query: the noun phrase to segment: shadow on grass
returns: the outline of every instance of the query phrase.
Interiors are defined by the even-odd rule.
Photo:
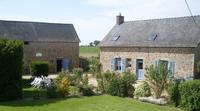
[[[23,99],[19,100],[9,101],[4,102],[0,102],[0,106],[18,107],[24,107],[28,106],[26,107],[40,106],[52,104],[64,101],[68,99],[77,98],[83,98],[80,96],[74,96],[63,98],[59,97],[61,96],[59,95],[54,98],[47,98],[47,93],[46,89],[40,89],[39,92],[40,98],[38,99],[34,99],[34,95],[38,93],[38,90],[36,90],[33,88],[32,88],[30,84],[33,81],[30,79],[23,79],[22,84],[23,82]]]
[[[15,107],[19,107],[30,106],[34,107],[32,106],[40,106],[47,105],[63,101],[67,99],[68,98],[60,98],[48,99],[44,98],[42,99],[36,100],[30,99],[32,100],[28,99],[25,99],[13,101],[5,102],[0,102],[0,106],[4,106]]]

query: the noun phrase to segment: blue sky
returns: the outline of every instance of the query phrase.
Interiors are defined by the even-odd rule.
[[[128,21],[150,19],[171,17],[188,16],[190,15],[185,4],[184,0],[0,0],[0,20],[7,20],[30,21],[48,22],[59,23],[72,23],[75,27],[78,34],[81,40],[81,44],[87,44],[92,41],[97,40],[102,40],[103,38],[113,26],[115,23],[115,16],[120,12],[125,16],[125,20]],[[194,15],[200,15],[200,0],[187,0],[189,4]]]

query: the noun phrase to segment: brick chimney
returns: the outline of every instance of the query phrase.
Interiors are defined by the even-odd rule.
[[[120,15],[122,14],[120,12],[118,16],[116,16],[116,24],[120,25],[120,24],[124,23],[124,16]]]

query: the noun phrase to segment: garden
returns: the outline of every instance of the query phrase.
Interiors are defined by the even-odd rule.
[[[23,42],[16,40],[1,39],[0,42],[0,66],[2,69],[0,72],[1,77],[0,80],[0,111],[9,111],[13,110],[18,111],[47,110],[51,111],[56,110],[64,111],[62,110],[71,111],[103,111],[107,110],[112,111],[152,111],[180,111],[184,110],[189,111],[200,111],[200,80],[186,80],[182,78],[169,78],[169,72],[166,65],[162,63],[146,67],[147,74],[145,76],[146,80],[142,82],[137,86],[135,85],[137,81],[136,82],[135,74],[127,70],[121,74],[108,71],[104,73],[100,72],[100,64],[98,58],[91,58],[89,62],[89,67],[86,73],[82,68],[75,68],[71,71],[61,71],[56,78],[52,79],[47,77],[48,75],[48,62],[44,61],[33,61],[30,65],[30,67],[32,78],[28,79],[22,79],[23,49]],[[97,82],[97,86],[89,84],[89,80],[91,77],[96,79]],[[88,71],[91,75],[88,75]]]

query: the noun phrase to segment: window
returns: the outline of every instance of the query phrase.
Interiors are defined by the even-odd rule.
[[[129,58],[127,58],[127,62],[126,67],[129,68],[131,67],[131,59]]]
[[[114,36],[112,40],[113,41],[117,41],[118,40],[120,36]]]
[[[158,60],[155,62],[157,66],[159,64],[161,63],[164,64],[169,71],[169,76],[170,78],[174,78],[175,68],[175,62],[173,61],[162,60]]]
[[[159,60],[159,63],[164,65],[164,66],[168,67],[168,61],[164,60]]]
[[[24,45],[28,45],[30,43],[28,41],[24,41]]]
[[[157,38],[157,34],[155,33],[151,33],[148,37],[148,41],[153,41]]]
[[[121,61],[122,63],[121,58],[116,58],[116,68],[114,69],[119,70],[121,70]]]
[[[126,69],[127,64],[127,60],[126,59],[118,58],[113,58],[111,61],[111,70],[114,71],[119,71],[124,72]]]

